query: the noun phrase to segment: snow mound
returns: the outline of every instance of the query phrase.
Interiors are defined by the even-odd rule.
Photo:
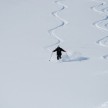
[[[88,60],[90,58],[82,56],[82,54],[76,52],[72,54],[67,55],[69,54],[65,55],[63,55],[62,58],[62,62],[68,62],[81,61]]]

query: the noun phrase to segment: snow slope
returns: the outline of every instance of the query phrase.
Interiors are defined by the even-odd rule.
[[[108,47],[107,38],[108,33],[107,28],[107,20],[105,19],[107,15],[107,7],[108,5],[106,0],[105,1],[97,2],[89,0],[69,0],[61,1],[59,2],[69,7],[62,10],[62,5],[56,4],[54,0],[1,0],[0,3],[0,52],[0,91],[0,108],[64,108],[108,108],[108,89],[107,85],[108,79],[108,56],[107,45]],[[52,36],[48,31],[53,29],[57,27],[54,33],[61,39],[64,41],[60,45],[67,51],[68,57],[63,53],[63,59],[65,62],[60,63],[48,61],[52,50],[56,47],[57,39]],[[56,15],[69,23],[58,28],[61,23],[60,19],[56,18],[52,12],[58,11],[56,10],[61,10]],[[54,61],[57,55],[53,54]],[[104,9],[105,13],[102,12]],[[52,33],[52,31],[49,32]]]

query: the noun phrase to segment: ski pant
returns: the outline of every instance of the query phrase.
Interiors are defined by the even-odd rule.
[[[61,55],[57,55],[57,60],[61,59]]]

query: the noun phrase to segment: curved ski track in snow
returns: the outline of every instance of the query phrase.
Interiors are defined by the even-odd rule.
[[[97,41],[98,44],[104,47],[108,47],[108,36],[105,37]]]
[[[49,32],[47,33],[51,34],[49,35],[55,37],[57,40],[57,42],[49,46],[47,46],[47,48],[50,52],[50,49],[49,48],[55,45],[59,45],[64,42],[63,41],[58,35],[56,35],[55,31],[59,28],[64,26],[64,25],[68,24],[68,22],[59,16],[58,13],[66,8],[68,8],[68,6],[60,2],[60,0],[59,1],[55,1],[56,4],[62,6],[61,9],[60,9],[56,11],[52,12],[52,15],[60,21],[61,21],[61,24],[47,31]]]
[[[52,12],[52,15],[60,21],[61,21],[61,24],[47,31],[49,32],[47,33],[51,34],[49,35],[56,38],[57,40],[57,42],[53,44],[46,47],[46,49],[52,52],[50,49],[51,47],[56,45],[60,45],[64,42],[63,41],[58,35],[56,35],[55,31],[61,27],[62,27],[67,24],[68,24],[68,22],[59,16],[58,13],[62,11],[66,8],[68,8],[68,6],[60,2],[63,0],[59,0],[54,2],[57,3],[55,4],[62,6],[59,10]],[[82,61],[87,60],[90,58],[82,56],[81,54],[77,53],[72,54],[72,53],[68,51],[66,55],[63,55],[61,60],[58,62],[67,62],[78,61]],[[53,58],[52,56],[52,60],[53,62]],[[55,59],[54,60],[55,62]]]
[[[108,31],[108,9],[107,0],[106,2],[104,1],[94,0],[92,1],[97,1],[95,2],[99,3],[99,5],[91,7],[94,11],[102,14],[105,14],[105,18],[101,20],[95,22],[92,24],[98,28],[98,29]],[[107,47],[108,47],[108,36],[106,36],[101,39],[99,39],[96,43],[100,45],[100,46]],[[104,55],[106,56],[103,56],[104,59],[108,59],[108,55]]]

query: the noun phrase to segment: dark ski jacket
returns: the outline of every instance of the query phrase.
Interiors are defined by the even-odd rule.
[[[62,51],[65,52],[66,52],[66,51],[59,47],[58,47],[54,50],[53,51],[53,52],[57,52],[57,55],[62,55]]]

